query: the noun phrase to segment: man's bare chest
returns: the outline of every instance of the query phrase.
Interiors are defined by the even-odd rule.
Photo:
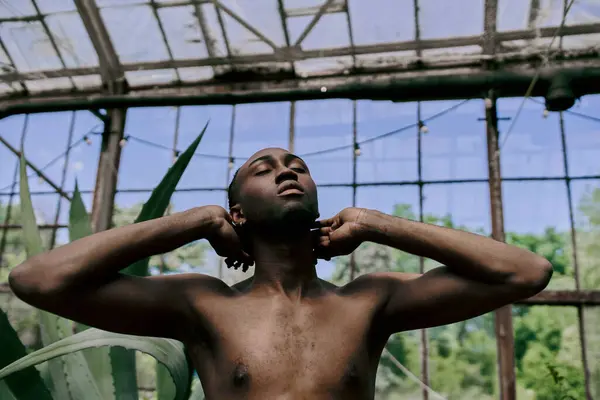
[[[292,385],[312,390],[316,386],[327,388],[337,388],[353,382],[368,379],[373,362],[371,334],[372,312],[367,303],[349,304],[332,299],[294,305],[276,300],[246,299],[246,301],[226,302],[210,309],[206,317],[211,330],[209,341],[203,346],[196,347],[197,368],[218,369],[225,379],[251,381],[253,385],[268,386],[282,386],[280,390],[285,391]]]

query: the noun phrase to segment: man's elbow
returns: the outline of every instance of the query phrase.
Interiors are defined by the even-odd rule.
[[[535,257],[537,258],[534,262],[519,268],[519,272],[515,277],[515,283],[522,288],[525,293],[526,297],[530,297],[544,290],[548,285],[553,274],[553,268],[551,263],[543,257]]]
[[[8,282],[11,289],[16,296],[27,303],[33,303],[41,299],[46,299],[53,296],[60,291],[61,284],[56,277],[49,276],[48,272],[52,268],[43,268],[40,264],[39,258],[33,257],[11,270],[8,277]]]

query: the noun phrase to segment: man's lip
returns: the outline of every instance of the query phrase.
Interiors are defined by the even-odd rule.
[[[285,196],[294,194],[295,195],[300,195],[304,194],[304,192],[296,188],[289,188],[279,193],[278,196]]]
[[[288,183],[283,183],[280,187],[278,191],[278,195],[289,194],[295,193],[296,194],[303,194],[304,192],[302,188],[298,183],[294,182],[290,182]]]

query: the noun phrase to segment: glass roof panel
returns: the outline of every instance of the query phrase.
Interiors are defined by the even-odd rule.
[[[310,50],[340,47],[346,47],[350,45],[349,36],[349,31],[347,23],[346,15],[342,13],[324,14],[303,41],[301,45],[303,50]],[[314,16],[302,16],[288,19],[288,28],[290,35],[290,39],[294,44],[305,29],[312,20]]]
[[[146,5],[138,5],[127,7],[114,7],[101,9],[101,14],[113,44],[122,63],[127,63],[142,62],[164,60],[169,59],[168,54],[156,20],[150,7]]]
[[[220,27],[218,19],[217,12],[213,4],[204,4],[201,9],[203,14],[206,21],[206,28],[209,35],[211,39],[205,39],[210,43],[211,43],[216,56],[227,56],[227,49],[226,47],[222,29]]]
[[[179,68],[178,70],[180,78],[183,82],[195,82],[207,80],[212,79],[214,75],[212,67],[189,67],[187,68]]]
[[[58,89],[68,89],[72,87],[70,79],[65,77],[66,78],[53,78],[43,79],[37,80],[25,81],[25,84],[28,90],[32,93],[38,93],[51,90]]]
[[[41,23],[37,21],[30,22],[9,22],[0,24],[0,34],[6,47],[12,58],[18,71],[23,72],[56,69],[61,69],[62,67],[59,59],[50,42],[49,38],[46,34]]]
[[[100,75],[85,75],[81,76],[74,76],[73,79],[76,88],[82,90],[88,89],[96,87],[101,87],[102,81]]]
[[[414,0],[372,0],[368,2],[357,0],[349,0],[350,17],[355,45],[364,45],[387,42],[409,41],[414,40],[415,32],[414,9]]]
[[[483,33],[484,23],[484,1],[478,0],[461,0],[459,8],[455,2],[441,2],[437,0],[419,0],[419,22],[421,39],[428,39],[480,35]]]
[[[193,58],[204,58],[208,57],[206,46],[198,21],[194,13],[195,11],[193,6],[182,6],[180,7],[170,7],[158,9],[158,13],[171,50],[174,58],[178,59]]]
[[[121,6],[126,5],[139,4],[148,3],[148,0],[95,0],[96,3],[98,7],[102,7]]]
[[[566,25],[570,25],[590,23],[598,22],[600,19],[600,2],[597,0],[577,0],[573,5],[567,16],[566,21]]]
[[[156,84],[162,84],[176,81],[177,77],[174,69],[165,69],[163,70],[130,71],[125,72],[125,76],[128,82],[132,87],[139,86],[144,86]]]
[[[29,16],[36,15],[35,8],[30,0],[4,0],[0,2],[0,18],[6,18],[22,16]]]
[[[285,38],[280,17],[277,0],[246,1],[228,0],[221,0],[221,3],[263,34],[277,46],[285,46]],[[226,27],[229,34],[229,24]]]
[[[52,13],[63,12],[76,11],[77,9],[75,4],[73,0],[36,0],[36,4],[37,4],[42,14],[47,14]]]
[[[234,19],[229,14],[222,13],[222,16],[230,48],[232,55],[252,54],[273,53],[273,49],[266,43],[249,30]]]
[[[81,19],[78,13],[74,12],[55,14],[46,17],[46,22],[67,67],[86,67],[99,65],[97,55]]]

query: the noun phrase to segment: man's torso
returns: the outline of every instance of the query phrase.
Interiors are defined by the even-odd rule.
[[[372,399],[376,370],[381,352],[387,337],[371,330],[377,307],[376,293],[358,288],[348,290],[328,285],[318,295],[307,297],[296,303],[280,294],[268,295],[229,289],[231,293],[219,293],[194,305],[199,320],[194,323],[199,335],[191,334],[186,346],[201,380],[208,399],[327,399]]]

